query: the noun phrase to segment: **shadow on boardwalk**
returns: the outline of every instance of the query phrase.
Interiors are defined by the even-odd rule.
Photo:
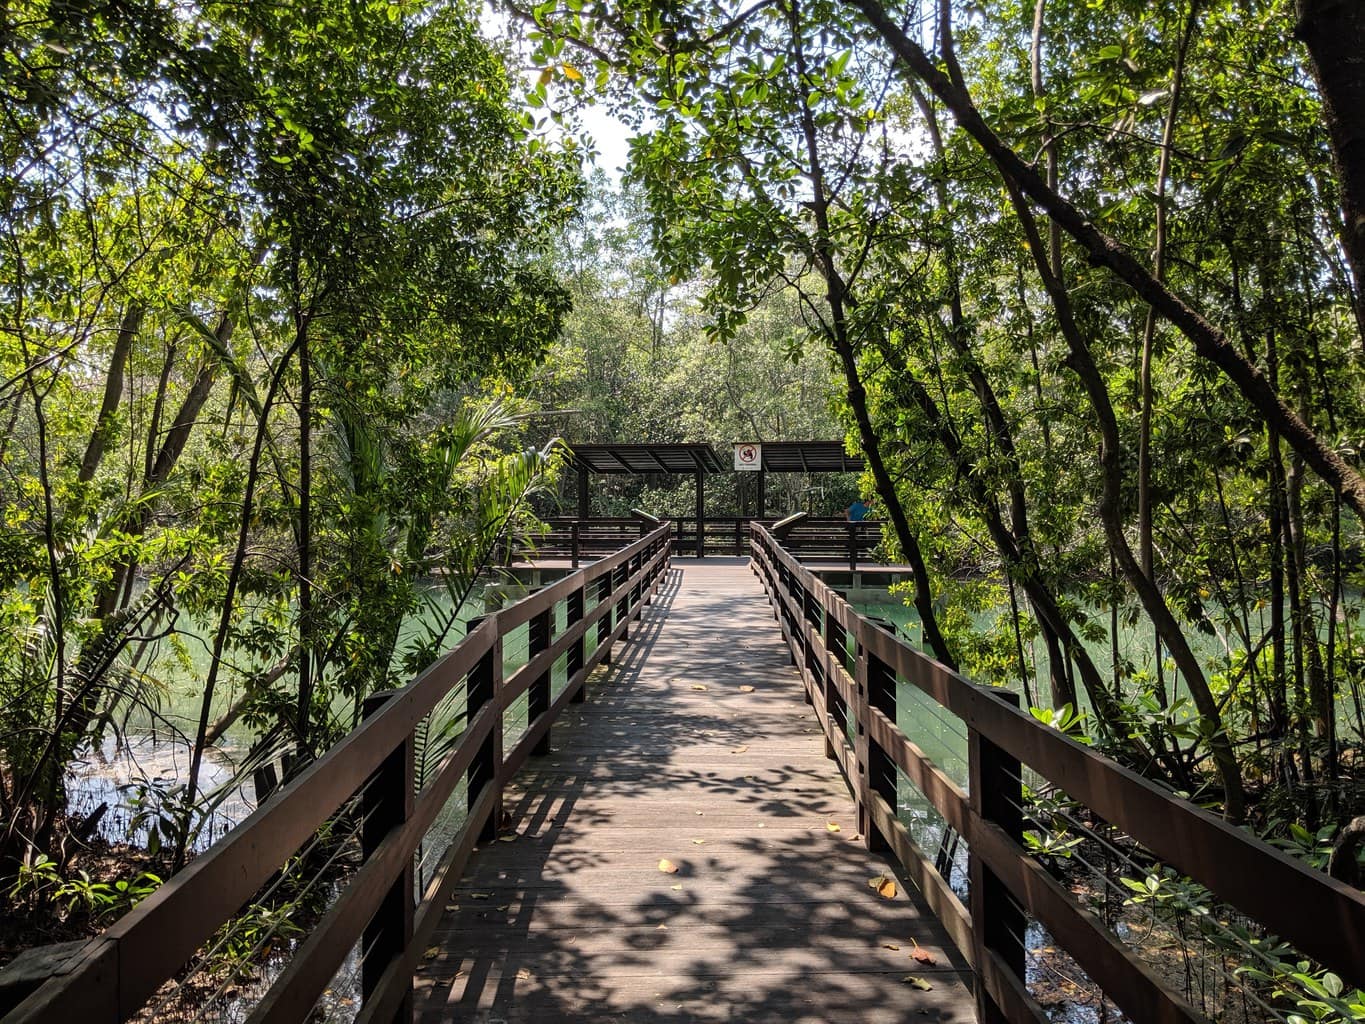
[[[422,1021],[784,1021],[967,1021],[974,1018],[960,963],[949,957],[939,923],[901,892],[892,901],[878,898],[867,881],[890,869],[855,837],[854,810],[800,689],[766,602],[747,567],[690,562],[674,571],[609,672],[596,678],[586,705],[577,705],[555,731],[554,752],[534,764],[507,802],[515,833],[477,853],[435,938],[436,953],[418,974],[418,1010]],[[933,958],[931,965],[910,958],[917,944]],[[922,991],[904,980],[912,975],[932,986]],[[660,871],[664,858],[677,872]]]

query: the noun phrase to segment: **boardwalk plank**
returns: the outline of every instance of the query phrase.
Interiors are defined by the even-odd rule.
[[[689,1021],[860,1022],[973,1020],[969,978],[934,917],[903,890],[883,900],[866,883],[892,868],[857,838],[855,810],[802,693],[761,590],[743,564],[685,561],[617,657],[617,663],[555,729],[551,754],[533,760],[506,799],[514,834],[479,851],[458,885],[417,978],[417,1009],[421,1022]],[[926,964],[910,958],[917,942],[934,960]],[[903,979],[923,977],[932,987],[921,992]],[[679,867],[672,875],[657,869],[662,857]]]

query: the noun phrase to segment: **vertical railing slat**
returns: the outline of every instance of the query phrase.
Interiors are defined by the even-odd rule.
[[[404,743],[392,752],[363,788],[361,801],[362,827],[361,831],[362,859],[367,860],[391,831],[402,828],[413,812],[415,804],[415,742],[410,733]],[[372,997],[390,962],[403,954],[412,937],[414,922],[414,875],[413,860],[410,856],[403,871],[391,886],[364,933],[362,944],[362,1003]],[[363,714],[367,719],[388,703],[399,692],[392,690],[373,694],[364,700]],[[411,983],[393,1018],[394,1024],[411,1024],[414,1010]]]
[[[970,897],[973,937],[978,949],[977,964],[984,963],[984,950],[992,950],[1017,977],[1024,979],[1026,952],[1024,942],[1027,919],[1006,887],[971,848],[969,843]],[[1021,763],[970,726],[968,734],[970,808],[984,821],[993,823],[1022,845],[1023,837],[1023,801]],[[986,1024],[1007,1021],[1006,1015],[985,990],[978,975],[976,985],[978,1021]],[[998,689],[992,696],[1018,707],[1019,695]]]
[[[470,721],[487,702],[499,700],[504,675],[503,638],[500,631],[487,653],[481,658],[468,678],[466,689],[466,721]],[[466,787],[467,808],[473,809],[484,786],[497,786],[503,755],[503,716],[501,712],[495,716],[494,727],[469,768]],[[502,803],[500,793],[493,802],[493,809],[480,831],[480,842],[496,840],[502,815]],[[484,617],[471,619],[467,628],[470,633],[482,622]]]

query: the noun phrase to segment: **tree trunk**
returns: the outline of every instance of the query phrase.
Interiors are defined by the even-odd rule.
[[[1100,465],[1102,488],[1099,513],[1111,553],[1176,662],[1207,731],[1209,747],[1224,789],[1225,815],[1230,822],[1239,823],[1245,815],[1245,796],[1241,772],[1222,722],[1219,707],[1208,686],[1203,669],[1155,583],[1142,570],[1128,542],[1121,519],[1122,457],[1120,434],[1105,381],[1072,314],[1069,295],[1049,267],[1044,247],[1032,214],[1017,184],[1007,176],[1004,181],[1036,266],[1057,315],[1061,333],[1069,348],[1068,365],[1080,380],[1088,396],[1101,433]]]
[[[181,456],[212,390],[220,363],[216,354],[210,354],[200,368],[190,389],[182,403],[151,465],[151,472],[144,478],[143,495],[147,495],[166,481]],[[96,618],[104,618],[116,610],[119,595],[128,576],[136,571],[136,561],[130,557],[116,567],[111,581],[97,597],[94,611]],[[151,523],[151,510],[145,505],[126,530],[132,537],[140,537]],[[215,333],[220,345],[224,346],[230,341],[236,322],[226,313],[221,317]]]
[[[1310,67],[1322,99],[1324,120],[1332,146],[1341,196],[1341,240],[1354,280],[1354,310],[1359,331],[1365,339],[1365,6],[1357,0],[1298,0],[1295,37],[1304,43],[1310,55]]]
[[[92,480],[97,471],[113,431],[113,421],[122,398],[125,376],[125,367],[143,318],[144,308],[140,303],[135,302],[129,305],[120,324],[106,377],[102,405],[79,469],[78,480],[83,483]]]
[[[1149,306],[1146,313],[1141,344],[1141,357],[1139,378],[1140,414],[1137,468],[1137,504],[1140,564],[1144,573],[1154,579],[1151,434],[1155,399],[1153,380],[1153,364],[1157,322],[1156,308]],[[1164,283],[1165,257],[1167,238],[1167,189],[1176,119],[1184,80],[1184,65],[1196,22],[1198,0],[1191,0],[1189,15],[1177,48],[1170,95],[1164,120],[1156,178],[1155,223],[1152,273],[1158,282]],[[1166,709],[1168,702],[1164,673],[1164,661],[1161,637],[1157,635],[1153,637],[1155,656],[1155,694],[1159,707]]]
[[[830,249],[829,199],[824,179],[813,115],[807,103],[802,102],[801,123],[810,166],[813,200],[811,207],[816,227],[814,254],[826,287],[826,300],[830,309],[830,329],[826,337],[842,367],[847,385],[847,396],[854,415],[867,464],[905,556],[911,567],[915,586],[914,604],[919,615],[923,634],[936,658],[951,669],[957,670],[956,660],[938,626],[930,576],[916,537],[910,526],[889,473],[882,458],[879,443],[868,412],[866,391],[862,383],[852,342],[848,332],[847,309],[847,289]],[[796,66],[799,74],[805,75],[807,71],[800,35],[798,6],[793,2],[790,11]]]
[[[1081,247],[1093,265],[1107,268],[1170,322],[1190,341],[1197,355],[1218,367],[1234,384],[1265,423],[1274,425],[1283,437],[1325,481],[1338,491],[1355,514],[1365,522],[1365,478],[1331,445],[1324,441],[1288,406],[1258,368],[1237,351],[1222,332],[1161,282],[1047,182],[988,126],[966,90],[955,84],[887,13],[879,0],[846,0],[860,10],[893,51],[897,59],[932,90],[952,112],[958,124],[974,138],[1006,179],[1040,206]]]

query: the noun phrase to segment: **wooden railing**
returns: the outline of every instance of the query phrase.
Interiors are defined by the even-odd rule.
[[[361,796],[363,860],[248,1018],[253,1022],[305,1021],[356,943],[363,943],[363,1005],[358,1022],[389,1022],[411,1013],[411,988],[415,969],[476,842],[496,836],[504,787],[531,754],[547,751],[551,726],[567,702],[582,699],[587,674],[609,654],[668,572],[672,530],[666,523],[619,551],[480,621],[463,642],[404,688],[375,698],[364,723],[271,797],[246,820],[104,933],[86,944],[4,1019],[6,1024],[115,1024],[130,1019],[170,979],[328,822]],[[466,689],[463,731],[418,792],[414,780],[415,730],[442,700],[463,684]],[[461,782],[467,783],[467,814],[414,907],[414,852]],[[504,669],[503,644],[510,630],[527,626],[529,661],[512,672]],[[503,749],[506,711],[525,693],[528,725],[508,750]],[[552,672],[565,657],[567,682],[557,695],[552,692]],[[561,616],[566,626],[557,636],[552,629]]]
[[[751,526],[761,525],[774,530],[786,525],[785,546],[809,561],[826,561],[847,564],[850,569],[856,569],[860,561],[868,562],[881,537],[881,523],[869,521],[851,523],[836,517],[812,517],[805,513],[798,513],[777,521],[752,519],[745,517],[708,517],[702,521],[700,537],[696,517],[678,517],[674,521],[677,530],[675,544],[680,554],[744,556],[749,550]]]
[[[770,531],[754,526],[751,555],[826,736],[827,751],[841,766],[857,801],[860,829],[871,844],[888,846],[944,925],[977,976],[978,1019],[1036,1023],[1047,1019],[1024,985],[1026,914],[1040,922],[1130,1020],[1137,1022],[1205,1021],[1203,1014],[1163,981],[1023,845],[1026,812],[1022,765],[1144,848],[1147,855],[1194,881],[1254,923],[1357,986],[1365,986],[1365,896],[1176,796],[1018,709],[1014,694],[971,683],[859,614],[782,548]],[[965,728],[968,754],[968,787],[959,786],[897,723],[897,686],[901,681],[915,687]],[[898,780],[902,774],[965,842],[969,850],[970,906],[965,906],[898,816]]]
[[[514,560],[521,561],[536,559],[558,558],[569,559],[573,568],[577,568],[581,561],[597,559],[613,553],[636,538],[647,534],[659,526],[662,520],[637,509],[631,517],[602,517],[582,520],[574,518],[555,517],[544,520],[546,532],[535,538],[532,544],[522,546],[514,552]]]
[[[881,538],[882,523],[875,521],[848,522],[840,517],[814,517],[801,512],[780,520],[760,520],[739,516],[709,516],[702,520],[700,536],[696,517],[674,517],[674,554],[740,556],[749,552],[750,523],[760,523],[781,534],[784,546],[809,561],[838,562],[855,571],[860,563],[868,563]],[[580,561],[602,557],[657,526],[659,519],[638,510],[630,517],[598,517],[587,519],[555,517],[544,520],[547,531],[513,551],[513,561],[555,558],[569,559],[575,568]]]

